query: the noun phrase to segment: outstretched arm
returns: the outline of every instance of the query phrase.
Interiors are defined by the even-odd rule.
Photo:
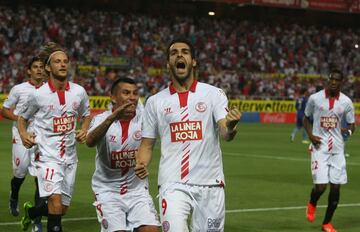
[[[152,158],[153,152],[153,148],[155,144],[156,139],[150,138],[142,138],[142,139],[138,152],[136,156],[136,165],[134,169],[137,176],[142,179],[149,175],[147,168]]]

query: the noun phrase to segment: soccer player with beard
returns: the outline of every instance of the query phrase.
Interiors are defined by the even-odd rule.
[[[61,222],[61,218],[66,212],[70,204],[74,186],[77,165],[76,142],[85,143],[87,130],[90,122],[89,101],[87,94],[83,87],[72,82],[68,81],[69,57],[63,49],[52,42],[43,48],[42,54],[46,53],[45,65],[45,69],[49,76],[48,83],[42,86],[30,96],[27,102],[20,111],[18,119],[18,128],[23,143],[28,149],[37,144],[39,149],[39,159],[36,164],[39,187],[40,197],[47,197],[48,206],[34,207],[28,202],[24,203],[25,214],[21,222],[23,230],[27,230],[31,220],[42,215],[48,216],[47,231],[54,232],[62,231]],[[26,129],[28,120],[34,116],[34,136],[28,133]],[[80,130],[76,130],[76,126],[78,117],[83,119]]]
[[[305,109],[304,126],[312,143],[310,146],[311,158],[311,170],[314,185],[312,189],[309,202],[307,206],[306,215],[309,222],[314,222],[317,202],[326,189],[327,185],[330,185],[327,210],[322,225],[322,230],[328,232],[336,232],[331,223],[332,218],[338,204],[340,196],[340,186],[347,183],[346,163],[344,152],[344,137],[349,137],[355,132],[355,124],[354,107],[350,98],[340,92],[340,90],[344,80],[344,76],[342,72],[338,70],[332,70],[329,75],[327,87],[323,90],[311,95]],[[342,127],[341,119],[346,121],[346,127]],[[313,125],[310,121],[311,116],[313,119]]]
[[[123,231],[131,229],[140,232],[157,232],[160,225],[154,205],[148,189],[148,180],[138,178],[135,174],[134,170],[135,162],[135,155],[141,142],[141,126],[143,109],[137,107],[139,98],[138,89],[134,80],[126,77],[117,79],[113,84],[111,90],[111,99],[113,106],[112,110],[107,111],[94,117],[90,126],[86,141],[87,145],[91,147],[96,146],[96,168],[92,180],[92,186],[96,199],[94,203],[101,228],[103,232]]]
[[[11,190],[9,203],[10,213],[14,216],[19,216],[18,200],[20,188],[28,171],[30,175],[35,177],[36,190],[35,197],[35,202],[39,203],[39,194],[37,184],[36,174],[34,164],[36,150],[36,146],[30,149],[25,148],[22,144],[16,122],[18,118],[18,114],[21,108],[25,103],[30,95],[43,84],[45,77],[44,65],[40,57],[36,56],[29,61],[27,72],[30,78],[28,81],[14,86],[11,90],[3,105],[2,112],[3,117],[14,121],[12,129],[13,138],[12,141],[12,157],[13,177],[11,181]],[[33,132],[33,120],[29,120],[28,130],[29,134]],[[41,222],[39,218],[33,226],[36,227],[41,228]]]
[[[224,92],[220,89],[210,85],[198,82],[195,77],[195,69],[197,65],[192,44],[188,40],[179,39],[171,42],[168,48],[167,65],[171,75],[171,82],[169,87],[150,97],[146,104],[142,127],[142,140],[136,162],[135,172],[141,178],[148,176],[148,166],[151,160],[156,137],[159,136],[161,140],[161,154],[158,177],[160,214],[163,230],[173,232],[188,231],[187,220],[192,213],[191,224],[193,231],[223,231],[225,220],[225,208],[224,179],[222,158],[219,140],[219,135],[227,141],[232,140],[236,134],[236,126],[242,114],[236,109],[228,110],[228,100]]]

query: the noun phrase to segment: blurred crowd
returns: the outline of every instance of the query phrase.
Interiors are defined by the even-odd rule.
[[[197,52],[198,66],[197,71],[199,79],[222,88],[233,98],[273,99],[294,99],[299,93],[302,86],[307,86],[312,91],[322,88],[323,80],[331,68],[338,67],[349,77],[344,92],[353,98],[360,99],[360,73],[360,49],[355,47],[360,41],[360,28],[332,28],[325,26],[307,26],[282,22],[254,22],[202,17],[160,16],[156,17],[130,14],[124,15],[115,11],[85,10],[62,8],[51,9],[46,7],[21,7],[14,9],[0,5],[0,93],[7,93],[14,85],[23,81],[26,77],[25,72],[27,61],[45,42],[54,41],[66,48],[71,57],[72,67],[71,72],[72,80],[84,86],[90,95],[107,95],[112,81],[120,75],[129,75],[138,81],[142,96],[146,96],[166,86],[169,79],[166,69],[166,46],[175,36],[184,35],[194,43]],[[126,57],[125,65],[121,67],[99,67],[102,57]],[[95,67],[85,72],[78,68],[83,65]],[[309,78],[299,74],[318,75],[324,78]]]

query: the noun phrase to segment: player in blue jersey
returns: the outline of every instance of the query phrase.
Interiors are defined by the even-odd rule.
[[[303,121],[304,113],[307,101],[308,101],[309,93],[307,89],[306,88],[302,88],[300,92],[301,96],[296,99],[296,105],[295,105],[297,112],[296,125],[291,134],[290,140],[293,142],[295,138],[295,136],[303,127]],[[306,129],[303,129],[302,138],[302,143],[307,144],[309,143],[307,134],[305,130]]]

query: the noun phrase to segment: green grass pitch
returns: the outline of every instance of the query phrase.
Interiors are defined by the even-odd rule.
[[[280,232],[302,232],[321,231],[320,227],[326,208],[319,208],[315,222],[309,224],[305,218],[305,206],[312,186],[309,165],[309,156],[307,152],[307,146],[300,143],[300,133],[294,143],[290,143],[289,138],[293,125],[265,124],[241,124],[235,141],[222,143],[224,167],[226,182],[226,215],[225,232]],[[79,162],[74,197],[68,213],[63,219],[63,231],[80,232],[96,232],[100,231],[95,212],[92,205],[93,199],[90,182],[94,169],[94,162],[95,150],[79,144],[78,149]],[[347,158],[349,183],[342,187],[340,205],[335,214],[333,224],[339,231],[350,232],[360,232],[360,226],[360,134],[358,130],[347,143],[347,151],[351,156]],[[20,217],[15,218],[10,215],[8,209],[9,184],[12,176],[11,165],[11,122],[3,120],[0,124],[0,165],[1,169],[0,188],[0,232],[21,231],[18,223]],[[33,199],[34,186],[33,179],[28,176],[20,191],[20,203]],[[151,166],[150,182],[152,186],[150,190],[154,198],[157,194],[156,181],[159,150],[156,150]],[[324,206],[327,202],[327,191],[318,204]],[[157,198],[154,202],[157,206]]]

